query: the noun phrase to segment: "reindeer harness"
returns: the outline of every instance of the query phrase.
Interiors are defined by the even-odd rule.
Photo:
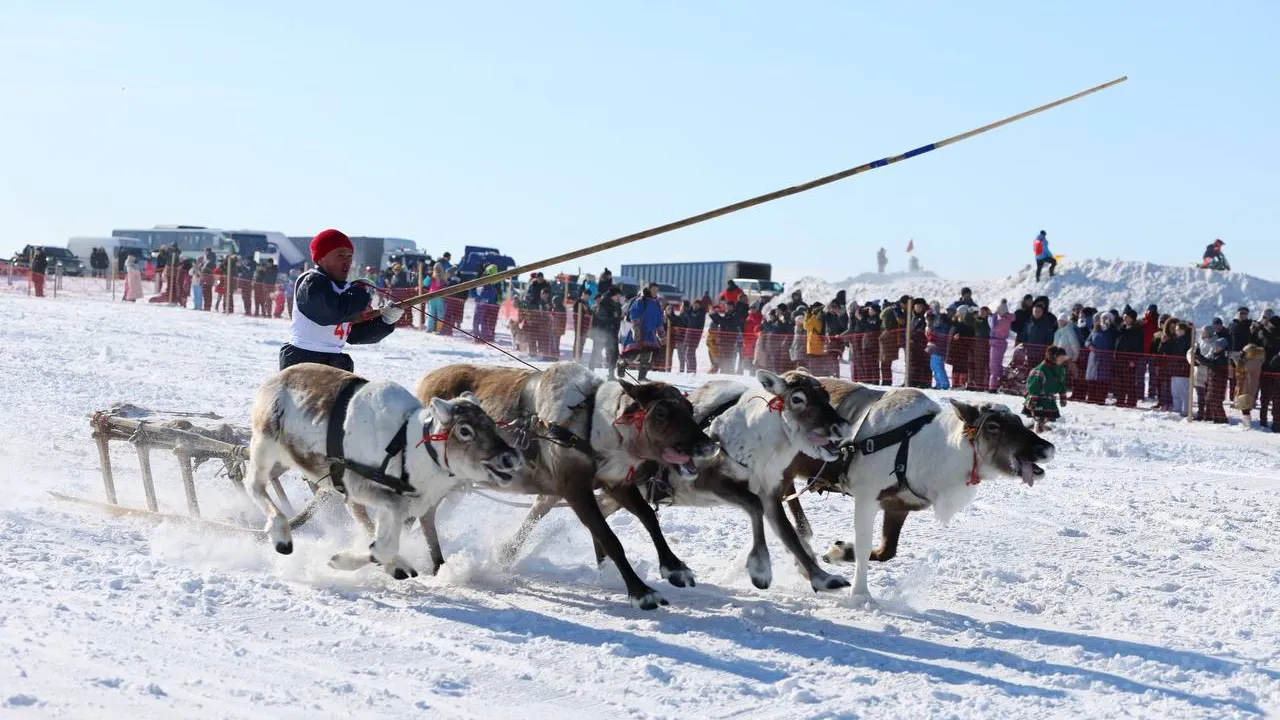
[[[412,414],[403,422],[386,447],[384,459],[378,468],[345,458],[343,453],[345,434],[344,425],[350,403],[355,393],[368,382],[362,378],[352,378],[340,389],[333,405],[327,427],[326,454],[330,467],[330,477],[335,490],[342,494],[346,494],[343,477],[346,470],[350,470],[400,495],[417,493],[410,481],[407,465],[408,427]],[[424,445],[433,462],[452,477],[452,473],[448,468],[447,449],[443,465],[430,442],[447,440],[449,433],[448,428],[436,433],[430,433],[429,429],[436,423],[434,419],[423,430],[423,439],[417,444]],[[386,469],[396,455],[401,455],[401,467],[399,476],[389,474]]]

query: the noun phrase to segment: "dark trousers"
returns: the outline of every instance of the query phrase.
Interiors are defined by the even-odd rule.
[[[1051,257],[1046,259],[1036,259],[1036,281],[1040,281],[1042,268],[1047,265],[1049,268],[1049,277],[1053,278],[1057,262],[1056,258]]]
[[[305,350],[286,343],[281,347],[279,355],[279,367],[281,371],[291,366],[306,363],[314,363],[338,368],[350,372],[354,372],[354,363],[351,357],[344,353],[325,353]]]
[[[602,353],[604,357],[604,366],[607,370],[610,377],[613,376],[619,358],[619,349],[616,330],[593,328],[591,332],[592,346],[588,367],[593,369],[599,365]]]

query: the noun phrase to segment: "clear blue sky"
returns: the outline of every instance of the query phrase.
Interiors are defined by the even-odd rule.
[[[925,267],[956,279],[1002,276],[1030,262],[1032,236],[1043,228],[1059,254],[1186,264],[1219,236],[1235,268],[1280,280],[1277,246],[1280,88],[1280,2],[1044,3],[682,2],[398,3],[10,0],[0,7],[0,251],[7,255],[27,242],[64,244],[70,235],[107,234],[114,227],[182,223],[311,234],[329,225],[354,234],[408,236],[435,253],[469,244],[496,245],[522,262],[632,232],[924,144],[1126,74],[1129,82],[1055,110],[901,164],[583,261],[584,270],[643,261],[740,259],[770,261],[784,280],[806,272],[835,279],[871,269],[877,247],[889,249],[892,269],[903,267],[909,237]]]

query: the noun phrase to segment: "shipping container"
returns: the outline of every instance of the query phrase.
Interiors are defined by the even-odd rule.
[[[739,261],[708,261],[702,262],[666,263],[622,265],[618,274],[635,278],[641,285],[653,282],[669,284],[679,288],[686,299],[699,299],[705,294],[714,299],[724,290],[729,280],[747,279],[760,281],[762,286],[776,287],[776,292],[781,293],[781,286],[771,283],[771,265],[766,263]]]

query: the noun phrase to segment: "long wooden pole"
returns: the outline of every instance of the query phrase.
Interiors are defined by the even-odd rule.
[[[772,192],[673,222],[552,257],[512,268],[493,275],[484,276],[436,291],[423,294],[393,303],[402,308],[422,303],[438,297],[467,291],[476,287],[502,281],[527,272],[562,263],[690,226],[755,206],[817,188],[846,178],[908,159],[961,141],[1081,98],[1126,81],[1128,76],[1122,76],[1111,81],[969,131],[892,156],[873,161],[804,183]]]

